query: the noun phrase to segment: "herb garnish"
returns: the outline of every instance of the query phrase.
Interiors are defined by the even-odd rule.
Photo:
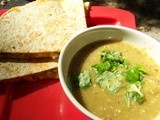
[[[115,75],[119,73],[115,73],[108,71],[103,72],[105,73],[100,74],[95,78],[95,82],[101,86],[102,88],[106,89],[111,93],[117,93],[120,89],[122,85],[121,77],[123,76],[119,76],[122,74],[117,75]]]
[[[125,98],[125,99],[127,103],[128,108],[131,104],[132,100],[133,100],[140,104],[143,103],[144,99],[144,93],[143,95],[141,88],[142,90],[141,86],[142,88],[141,83],[137,84],[130,84],[129,88],[126,93]]]
[[[91,79],[88,71],[84,71],[80,73],[78,77],[79,83],[79,87],[82,88],[86,88],[90,86],[91,84]]]
[[[124,74],[125,77],[128,82],[132,83],[141,82],[143,80],[145,73],[146,75],[146,70],[141,66],[139,65],[137,65],[127,70]]]
[[[102,73],[106,71],[116,71],[121,65],[121,67],[125,67],[129,64],[128,63],[124,58],[123,60],[122,54],[121,52],[111,51],[105,51],[107,50],[101,52],[100,60],[100,63],[98,64],[93,65],[92,68],[96,73]]]
[[[99,63],[91,66],[92,70],[95,72],[96,76],[93,80],[94,81],[104,89],[105,89],[109,92],[114,94],[118,92],[124,85],[127,85],[128,86],[125,94],[125,99],[128,107],[130,106],[133,101],[135,101],[140,104],[144,102],[145,98],[143,91],[143,88],[144,78],[147,72],[146,71],[141,65],[136,65],[133,67],[129,68],[128,60],[124,59],[121,52],[113,51],[111,51],[103,50],[100,55],[100,59]],[[78,74],[76,79],[74,77],[74,81],[77,80],[78,82],[78,86],[80,88],[88,88],[91,84],[91,78],[88,71],[84,71]],[[75,81],[76,85],[77,85],[77,84]]]
[[[139,103],[139,104],[143,103],[144,99],[144,94],[142,92],[142,86],[144,78],[145,73],[146,75],[146,70],[141,66],[139,65],[137,65],[127,70],[124,74],[126,81],[128,81],[130,83],[129,88],[126,93],[125,97],[128,107],[130,106],[132,100],[133,100]]]
[[[81,89],[88,88],[91,84],[91,80],[88,70],[87,72],[86,70],[78,74],[72,75],[68,77],[68,81],[67,82],[70,89],[71,90],[73,91],[74,90],[78,88],[83,88]]]

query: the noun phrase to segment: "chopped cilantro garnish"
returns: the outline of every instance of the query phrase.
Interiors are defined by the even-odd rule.
[[[67,80],[69,88],[73,91],[74,90],[78,88],[86,88],[90,86],[91,84],[91,79],[88,71],[84,71],[79,74],[72,75],[68,77],[68,82]]]
[[[108,90],[109,92],[114,93],[118,92],[121,87],[122,83],[121,78],[119,73],[119,75],[115,75],[117,74],[112,72],[106,71],[103,73],[98,75],[95,80],[96,82],[97,83],[103,88]]]
[[[124,75],[127,81],[131,83],[141,82],[143,79],[146,72],[144,68],[142,66],[138,65],[137,65],[133,67],[128,70],[124,73]]]
[[[141,86],[142,88],[141,83],[137,83],[139,84],[130,84],[129,88],[126,93],[125,98],[125,99],[127,103],[128,108],[129,107],[132,101],[133,100],[140,104],[143,103],[144,99],[144,94],[142,93]]]
[[[144,96],[141,90],[142,88],[142,84],[144,77],[145,73],[146,75],[146,70],[141,66],[139,65],[137,65],[127,70],[124,74],[124,76],[127,82],[128,81],[130,84],[130,86],[126,93],[126,96],[125,97],[128,107],[130,106],[132,100],[137,101],[135,102],[142,103],[144,100]]]
[[[80,73],[78,77],[79,83],[79,87],[82,88],[86,88],[90,86],[91,84],[91,79],[88,71],[84,71]]]
[[[102,51],[101,54],[101,60],[102,62],[110,60],[108,61],[121,61],[122,59],[122,53],[120,52],[114,51],[110,51],[104,50],[106,51]]]
[[[122,54],[121,52],[111,51],[102,51],[101,54],[100,63],[98,64],[93,65],[92,68],[96,73],[100,73],[100,74],[106,71],[116,71],[121,65],[121,67],[125,67],[129,64],[128,63],[127,61],[123,59]]]
[[[111,64],[107,61],[106,62],[93,65],[92,68],[95,72],[96,73],[103,73],[105,71],[109,70],[111,68]]]
[[[128,60],[124,59],[121,52],[111,51],[103,50],[100,55],[100,59],[99,63],[91,66],[92,70],[96,73],[96,77],[92,79],[104,89],[111,93],[116,93],[124,86],[122,85],[126,85],[130,86],[126,89],[125,99],[128,107],[131,105],[132,101],[135,101],[140,104],[143,103],[144,99],[144,95],[142,91],[143,87],[142,84],[143,86],[144,77],[147,72],[146,71],[141,65],[135,65],[134,67],[128,68],[129,67],[128,62]],[[91,84],[91,79],[88,71],[85,70],[79,74],[70,78],[72,83],[73,88],[86,88],[90,86]]]

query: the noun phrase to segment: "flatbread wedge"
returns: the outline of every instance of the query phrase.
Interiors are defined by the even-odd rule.
[[[0,17],[0,56],[4,56],[7,55],[10,57],[25,57],[25,54],[30,54],[30,52],[33,57],[35,56],[42,57],[51,57],[55,55],[58,55],[54,53],[60,52],[63,46],[70,37],[77,32],[82,30],[86,28],[85,13],[84,11],[83,0],[39,0],[26,4],[27,5],[12,8]],[[20,56],[15,53],[17,53],[23,56]]]
[[[13,80],[22,80],[20,79],[27,80],[35,80],[47,78],[58,78],[57,71],[57,66],[58,68],[57,62],[55,62],[51,59],[50,58],[36,59],[19,59],[1,58],[0,61],[0,81]]]

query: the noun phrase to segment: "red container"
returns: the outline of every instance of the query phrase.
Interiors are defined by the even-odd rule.
[[[34,82],[27,81],[23,81],[12,83],[6,83],[0,84],[0,120],[89,120],[89,118],[82,113],[69,101],[64,92],[62,88],[58,79],[47,79],[43,80]],[[91,6],[89,10],[88,14],[86,18],[87,26],[89,27],[99,25],[110,24],[115,25],[119,25],[136,29],[135,18],[133,14],[127,11],[119,9],[107,7],[97,6]],[[1,15],[8,10],[5,9],[1,9],[0,11],[0,15]]]

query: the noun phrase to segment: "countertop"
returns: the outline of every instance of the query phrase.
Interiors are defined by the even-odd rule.
[[[83,1],[88,1],[92,4],[90,5],[104,6],[108,6],[116,8],[118,8],[130,11],[131,12],[135,15],[137,28],[138,30],[143,32],[154,38],[159,41],[160,41],[160,1],[158,0],[133,0],[135,1],[127,0],[85,0]],[[8,2],[7,3],[5,6],[0,5],[0,9],[7,9],[12,7],[15,6],[23,5],[29,2],[34,1],[32,0],[3,0]],[[0,0],[0,1],[4,1],[2,0]]]

